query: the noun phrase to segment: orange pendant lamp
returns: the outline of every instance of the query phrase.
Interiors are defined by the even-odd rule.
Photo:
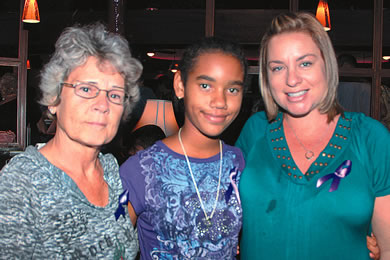
[[[37,0],[25,0],[24,8],[23,12],[22,21],[26,23],[39,23],[40,21],[40,17],[38,7]]]
[[[329,9],[328,5],[327,0],[320,0],[317,8],[316,15],[317,20],[323,25],[325,31],[327,31],[331,30],[330,17]]]

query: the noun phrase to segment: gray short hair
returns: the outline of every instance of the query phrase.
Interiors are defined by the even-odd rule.
[[[272,37],[283,33],[296,32],[302,32],[306,33],[310,36],[321,52],[324,61],[326,72],[326,77],[328,88],[326,96],[319,107],[320,112],[328,114],[328,121],[332,120],[335,115],[343,112],[343,110],[337,101],[338,71],[337,59],[330,39],[320,23],[318,21],[312,14],[303,12],[299,12],[295,13],[283,13],[274,18],[269,28],[263,37],[261,42],[259,62],[260,71],[259,72],[259,79],[260,89],[266,108],[268,119],[271,120],[275,119],[279,110],[279,106],[275,102],[271,94],[267,72],[267,56],[269,43]]]
[[[114,66],[117,71],[124,77],[125,85],[125,91],[129,98],[124,105],[124,109],[123,118],[126,119],[139,98],[138,80],[142,72],[142,65],[138,60],[132,57],[127,40],[121,36],[107,31],[104,25],[100,23],[95,23],[87,26],[75,26],[66,28],[61,34],[55,45],[55,51],[50,60],[44,67],[41,73],[40,89],[42,93],[42,98],[38,101],[42,105],[47,106],[59,104],[62,87],[60,83],[64,81],[74,69],[84,64],[88,58],[92,56],[97,58],[102,62],[107,61]]]

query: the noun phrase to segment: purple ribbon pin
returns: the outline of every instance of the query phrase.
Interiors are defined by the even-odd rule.
[[[341,179],[346,177],[350,172],[352,167],[352,163],[351,160],[345,160],[336,170],[335,172],[324,176],[320,178],[317,182],[316,187],[319,188],[323,183],[332,178],[333,180],[330,187],[329,192],[332,192],[338,189],[339,184]]]
[[[236,196],[239,203],[240,205],[241,203],[238,188],[236,182],[237,176],[238,170],[237,172],[237,167],[234,167],[230,172],[229,176],[231,182],[225,194],[225,199],[227,204],[232,194],[233,190],[235,191]]]
[[[127,204],[129,200],[129,194],[128,190],[126,190],[120,194],[118,201],[118,207],[116,211],[115,212],[115,217],[117,221],[122,214],[124,218],[125,216],[125,211],[123,206],[127,206]]]

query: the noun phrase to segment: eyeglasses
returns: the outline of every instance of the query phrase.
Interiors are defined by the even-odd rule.
[[[119,105],[123,105],[126,101],[128,97],[125,93],[124,90],[118,89],[104,90],[100,89],[96,86],[89,83],[80,82],[80,83],[73,84],[67,83],[61,83],[61,86],[74,88],[74,93],[78,96],[82,98],[88,99],[92,99],[97,97],[101,91],[105,91],[107,97],[110,102]]]

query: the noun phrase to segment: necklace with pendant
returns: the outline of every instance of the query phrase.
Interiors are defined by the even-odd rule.
[[[307,160],[311,160],[314,156],[315,155],[313,151],[309,149],[306,148],[306,147],[297,136],[293,128],[289,125],[288,120],[285,119],[286,125],[292,132],[296,139],[303,148],[305,151],[305,157]],[[326,130],[325,133],[322,137],[318,142],[318,144],[320,144],[326,135]]]
[[[205,210],[205,209],[202,198],[201,198],[199,190],[197,186],[188,157],[181,138],[181,131],[182,129],[180,127],[178,134],[178,138],[185,157],[186,159],[187,165],[189,169],[194,187],[196,191],[200,204],[200,205],[205,217],[205,221],[204,222],[207,227],[209,227],[212,225],[211,220],[214,214],[216,209],[219,196],[220,182],[221,182],[222,166],[223,157],[222,148],[222,143],[220,139],[219,141],[220,153],[220,163],[219,176],[215,201],[214,204],[211,214],[208,216]]]

